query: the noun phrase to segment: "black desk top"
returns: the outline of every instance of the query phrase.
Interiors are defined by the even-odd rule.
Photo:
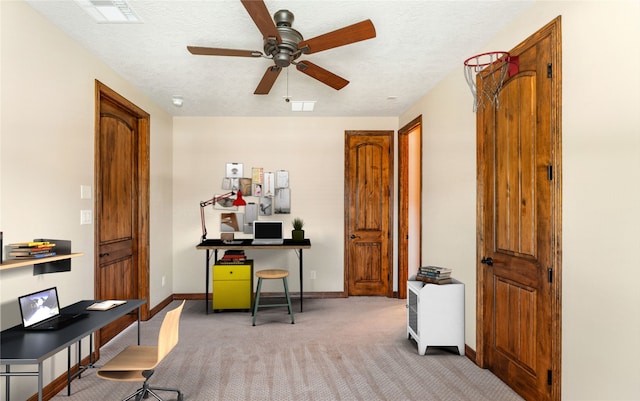
[[[98,301],[92,300],[84,300],[61,309],[61,313],[88,313],[89,316],[59,330],[47,331],[29,331],[18,325],[0,332],[0,364],[8,365],[21,364],[37,364],[54,355],[68,346],[87,336],[115,320],[137,309],[146,303],[146,300],[129,300],[124,304],[105,311],[87,311],[86,307]]]
[[[307,249],[311,247],[310,239],[305,239],[301,241],[295,241],[291,239],[284,239],[283,244],[271,245],[252,245],[252,239],[243,239],[233,240],[241,243],[235,244],[226,243],[219,239],[206,239],[195,247],[198,249]]]

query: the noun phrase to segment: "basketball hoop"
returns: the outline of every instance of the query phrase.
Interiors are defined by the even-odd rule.
[[[474,99],[473,111],[476,112],[484,107],[486,101],[489,101],[494,107],[499,108],[499,94],[505,79],[518,73],[519,67],[518,56],[510,56],[509,52],[502,51],[495,51],[478,54],[469,58],[464,61],[465,77],[473,95]],[[479,93],[478,88],[477,81],[481,81]]]

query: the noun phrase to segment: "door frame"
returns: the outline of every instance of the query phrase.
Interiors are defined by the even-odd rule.
[[[400,129],[398,133],[398,220],[397,228],[398,236],[398,253],[397,257],[398,273],[398,298],[403,299],[407,298],[407,288],[406,283],[409,277],[408,270],[409,270],[408,261],[411,244],[409,236],[409,216],[412,205],[410,198],[409,172],[413,165],[409,161],[409,135],[419,128],[418,134],[420,143],[418,166],[418,173],[422,178],[422,116],[420,115]],[[422,210],[422,180],[420,178],[418,191],[419,193],[420,201],[417,206]],[[422,217],[417,224],[419,225],[418,234],[419,236],[418,241],[421,245],[422,227]],[[420,245],[417,250],[419,260],[422,261],[422,250]],[[421,211],[419,216],[423,217]]]
[[[553,264],[550,268],[551,308],[551,364],[549,368],[552,372],[551,389],[551,400],[561,400],[561,378],[562,332],[561,328],[562,318],[561,314],[562,302],[562,202],[562,121],[561,117],[562,105],[562,70],[561,17],[559,16],[512,49],[509,53],[517,55],[544,36],[551,36],[551,65],[552,71],[550,104],[551,102],[549,121],[551,141],[551,195],[550,193],[552,234],[551,243],[551,259]],[[485,324],[483,312],[485,305],[483,304],[485,283],[484,274],[485,265],[481,263],[484,240],[482,233],[484,218],[482,205],[484,189],[483,181],[484,139],[481,117],[478,113],[476,130],[477,142],[477,226],[476,285],[476,364],[483,368],[487,365],[485,348],[490,344],[490,339],[485,338],[483,329]]]
[[[134,232],[133,247],[136,253],[135,265],[137,284],[137,298],[148,300],[140,309],[141,320],[148,320],[150,316],[149,302],[150,298],[150,259],[149,240],[150,232],[149,228],[150,202],[150,115],[146,112],[98,80],[95,80],[95,93],[94,172],[95,199],[94,204],[95,215],[94,232],[94,293],[100,287],[99,278],[99,229],[101,216],[98,211],[102,196],[100,186],[100,154],[101,150],[99,144],[101,113],[101,99],[105,98],[122,108],[136,117],[138,134],[137,147],[135,151],[136,158],[137,180],[135,191],[137,211],[137,218],[133,225]]]

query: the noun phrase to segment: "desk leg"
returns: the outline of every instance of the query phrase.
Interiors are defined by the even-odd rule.
[[[300,249],[299,258],[299,266],[300,286],[300,312],[304,311],[303,310],[303,249]]]
[[[68,346],[67,349],[68,368],[67,371],[67,396],[71,396],[71,346]]]
[[[209,286],[209,270],[210,250],[208,249],[206,250],[205,269],[206,274],[205,285],[205,313],[208,314],[209,312],[208,302]]]
[[[210,261],[211,255],[209,249],[207,249],[206,252],[205,269],[206,273],[205,286],[205,310],[206,314],[209,314],[209,300],[208,296],[209,294],[210,272]],[[216,248],[214,251],[214,260],[218,261],[217,260],[218,251]]]
[[[43,367],[43,363],[41,362],[39,363],[38,364],[38,401],[43,401],[43,371],[42,373]]]
[[[137,321],[137,345],[140,345],[141,343],[141,307],[138,308]]]
[[[10,365],[6,365],[5,368],[6,377],[5,380],[5,385],[6,401],[9,401],[10,399]]]

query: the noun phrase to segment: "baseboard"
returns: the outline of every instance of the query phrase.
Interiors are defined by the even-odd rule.
[[[476,359],[476,351],[465,344],[465,356],[469,359],[475,364],[478,365]]]

